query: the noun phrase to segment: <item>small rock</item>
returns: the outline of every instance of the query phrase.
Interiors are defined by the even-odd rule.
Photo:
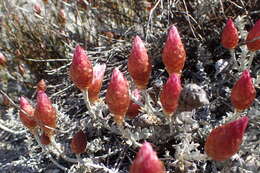
[[[192,111],[192,110],[208,104],[209,104],[209,100],[208,100],[206,92],[199,86],[196,84],[187,84],[183,89],[181,93],[179,104],[178,111],[184,112],[185,111]]]

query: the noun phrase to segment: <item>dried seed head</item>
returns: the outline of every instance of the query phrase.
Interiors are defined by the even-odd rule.
[[[73,153],[78,154],[84,153],[86,149],[87,142],[85,133],[81,130],[77,132],[73,137],[71,141],[70,147],[71,145],[71,151],[72,149]]]
[[[226,25],[223,30],[221,37],[221,43],[224,48],[229,49],[233,49],[237,46],[239,38],[238,37],[238,32],[232,20],[233,19],[228,19],[226,23]]]
[[[113,71],[109,86],[108,86],[106,94],[106,102],[108,106],[111,113],[114,114],[114,120],[115,120],[117,124],[121,125],[122,124],[126,113],[130,102],[129,91],[129,87],[128,82],[124,77],[122,73],[120,72],[118,68],[115,68]]]
[[[26,114],[21,111],[20,112],[19,114],[21,122],[24,123],[22,124],[28,128],[28,129],[33,130],[37,125],[36,121],[32,118],[34,118],[34,109],[30,104],[24,97],[20,97],[19,103],[20,105],[20,110],[22,110],[27,113],[28,114]]]
[[[242,74],[240,78],[235,84],[232,89],[231,94],[231,101],[234,107],[239,111],[249,108],[250,106],[253,102],[256,96],[256,91],[248,70],[245,70]]]
[[[140,112],[141,107],[137,104],[131,100],[129,104],[129,106],[126,114],[129,118],[133,118],[137,116]],[[142,102],[141,91],[137,89],[136,89],[132,91],[132,95],[134,96],[137,101]]]
[[[183,68],[185,63],[186,57],[186,53],[180,37],[179,33],[177,29],[173,24],[169,29],[167,37],[167,40],[164,46],[162,58],[162,60],[166,68],[167,72],[171,75],[172,73],[176,73],[181,74]]]
[[[88,89],[88,94],[90,102],[93,103],[98,100],[99,96],[98,97],[101,87],[102,87],[102,83],[106,67],[106,65],[105,64],[99,65],[101,64],[96,64],[93,69],[93,78],[91,83]]]
[[[91,63],[83,49],[82,49],[80,45],[77,45],[75,49],[72,61],[72,63],[70,66],[70,76],[73,82],[79,89],[84,90],[88,88],[91,84],[93,76],[93,68]]]
[[[4,55],[0,52],[0,64],[1,66],[5,66],[7,61]]]
[[[225,124],[214,129],[211,132],[207,138],[205,145],[205,151],[209,157],[210,156],[213,160],[222,161],[226,160],[228,159],[236,153],[237,153],[240,147],[244,133],[248,123],[248,117],[244,117],[229,123]]]
[[[41,144],[45,145],[49,145],[51,142],[50,137],[48,136],[44,133],[43,132],[40,138],[40,140]]]
[[[42,91],[46,91],[46,89],[47,87],[45,82],[43,78],[42,80],[39,81],[37,85],[37,91],[42,90]]]
[[[160,99],[163,109],[164,113],[169,116],[171,116],[173,112],[175,112],[177,108],[181,91],[182,90],[180,78],[179,78],[178,74],[174,73],[168,78],[168,79],[165,85],[164,85],[162,90],[160,94]]]
[[[54,130],[46,127],[44,127],[44,125],[52,128],[56,128],[56,119],[57,119],[56,115],[56,111],[48,97],[44,91],[41,90],[37,92],[37,104],[34,115],[37,120],[38,124],[47,136],[51,137],[54,133]]]
[[[150,76],[151,72],[151,63],[147,53],[147,51],[142,40],[141,40],[139,36],[136,36],[133,40],[131,53],[128,59],[128,70],[130,74],[133,79],[136,86],[140,89],[144,89],[146,88],[149,81]]]
[[[250,51],[255,51],[260,50],[260,18],[255,24],[251,30],[249,32],[247,36],[246,42],[247,46]]]
[[[165,173],[165,168],[162,162],[159,160],[155,151],[153,151],[151,144],[147,142],[145,142],[141,147],[137,154],[137,155],[130,168],[130,173]]]

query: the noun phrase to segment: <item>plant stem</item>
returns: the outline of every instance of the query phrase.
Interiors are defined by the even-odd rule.
[[[90,114],[94,119],[95,120],[97,118],[94,112],[93,111],[92,107],[89,100],[88,94],[88,90],[86,89],[87,90],[83,90],[82,92],[86,106]]]
[[[250,56],[248,62],[247,69],[249,70],[251,66],[255,55],[255,51],[251,51],[250,54]]]
[[[229,49],[231,55],[231,59],[229,63],[230,63],[231,69],[234,67],[235,68],[239,67],[238,66],[236,59],[235,49]]]
[[[56,166],[65,171],[67,171],[67,168],[61,165],[56,161],[55,160],[49,152],[48,148],[47,150],[45,146],[41,144],[40,139],[37,132],[34,134],[34,136],[38,144],[47,155],[47,156]]]
[[[154,113],[154,109],[151,104],[150,101],[151,100],[148,92],[146,91],[148,90],[142,90],[142,93],[145,99],[145,109],[148,115],[153,115]]]
[[[132,142],[135,147],[140,147],[141,145],[141,144],[137,142],[131,133],[130,129],[129,131],[127,131],[125,130],[122,125],[119,125],[118,128],[119,129],[122,136],[128,139]]]

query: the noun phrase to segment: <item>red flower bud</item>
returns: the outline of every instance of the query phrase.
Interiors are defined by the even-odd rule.
[[[39,125],[46,135],[50,137],[51,136],[54,134],[54,130],[43,126],[45,125],[52,128],[56,128],[56,119],[57,119],[56,115],[56,111],[48,97],[44,91],[41,90],[37,92],[37,104],[34,116],[38,121],[40,123]]]
[[[114,119],[117,124],[121,125],[123,121],[128,108],[130,102],[129,89],[128,81],[124,78],[123,74],[120,72],[118,68],[115,68],[113,71],[109,86],[108,86],[106,94],[106,102],[108,106],[111,113],[114,114]]]
[[[133,118],[137,116],[139,113],[141,108],[138,104],[134,103],[131,99],[126,115],[130,118]],[[141,102],[142,100],[141,93],[140,95],[140,90],[136,89],[132,91],[132,95],[134,96],[137,101]]]
[[[93,76],[93,68],[91,63],[88,58],[88,57],[84,51],[80,46],[81,45],[77,45],[73,56],[72,63],[70,66],[70,76],[75,85],[80,89],[83,90],[87,89],[91,84]]]
[[[130,168],[130,173],[164,173],[166,172],[163,163],[159,160],[155,151],[153,151],[151,144],[147,142],[145,142],[141,147],[137,154],[137,155]]]
[[[182,89],[181,84],[180,78],[179,78],[178,74],[173,73],[168,79],[165,85],[164,85],[162,90],[160,94],[160,99],[163,109],[163,110],[166,115],[171,116],[173,112],[175,112],[177,108],[180,94]]]
[[[221,43],[224,48],[229,49],[234,49],[237,45],[239,40],[238,35],[237,29],[236,28],[232,20],[233,19],[228,19],[226,23],[226,25],[223,30],[221,37]]]
[[[98,100],[98,96],[101,88],[105,70],[106,69],[106,65],[105,64],[99,65],[101,64],[96,64],[93,69],[93,77],[92,82],[89,87],[88,90],[88,94],[90,102],[93,103]]]
[[[256,38],[259,37],[260,37],[260,18],[255,24],[251,30],[249,32],[247,36],[246,42],[247,46],[250,51],[255,51],[260,50],[260,38]],[[253,41],[254,40],[256,41]]]
[[[40,138],[40,140],[41,144],[45,145],[49,145],[51,142],[49,136],[48,136],[44,133],[43,132]]]
[[[71,145],[71,151],[72,149],[73,153],[78,154],[84,153],[86,149],[87,142],[85,133],[81,130],[77,132],[73,137],[71,141],[70,147]]]
[[[177,28],[173,25],[169,28],[169,29],[166,43],[165,43],[163,51],[162,60],[166,68],[167,72],[171,75],[172,73],[176,73],[181,74],[183,68],[185,63],[186,57],[186,53]]]
[[[42,90],[42,91],[46,91],[47,86],[46,85],[45,81],[43,79],[39,81],[37,85],[37,91]]]
[[[232,89],[231,94],[231,101],[234,107],[239,111],[249,108],[250,106],[253,102],[256,96],[256,91],[252,81],[252,79],[248,70],[245,70],[242,74],[240,78],[235,84]]]
[[[7,61],[4,55],[0,52],[0,64],[1,66],[5,66]]]
[[[28,129],[33,130],[37,125],[36,121],[32,118],[34,118],[34,109],[30,104],[24,97],[20,97],[20,102],[19,100],[20,104],[19,102],[20,106],[20,109],[27,113],[28,114],[26,114],[21,111],[20,112],[19,114],[21,122],[24,123],[22,124],[28,128]]]
[[[133,40],[131,53],[128,59],[128,70],[130,74],[133,79],[136,86],[140,89],[145,89],[147,86],[151,72],[151,63],[147,53],[147,51],[142,40],[138,37],[140,36],[136,36]]]
[[[214,129],[211,132],[207,138],[205,145],[205,150],[208,156],[210,156],[213,160],[222,161],[229,159],[232,156],[238,151],[242,142],[242,139],[246,128],[248,123],[248,117],[244,117],[229,123],[225,124]]]

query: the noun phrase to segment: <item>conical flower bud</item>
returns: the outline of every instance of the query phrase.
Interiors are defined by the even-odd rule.
[[[70,66],[70,76],[73,82],[79,89],[84,90],[88,88],[91,84],[93,76],[93,68],[91,63],[88,58],[88,57],[84,51],[80,46],[81,45],[77,45],[73,56],[72,63]]]
[[[126,114],[129,118],[133,118],[137,116],[139,114],[141,107],[133,101],[131,100]],[[136,89],[132,91],[132,95],[134,96],[137,101],[142,102],[142,99],[140,90]]]
[[[151,72],[151,63],[147,53],[147,51],[142,40],[141,40],[139,36],[136,36],[133,40],[131,53],[128,59],[128,70],[130,74],[133,79],[136,86],[140,89],[144,89],[146,88],[149,81],[150,76]]]
[[[39,81],[37,85],[37,91],[42,90],[42,91],[46,91],[47,86],[46,85],[45,81],[43,79]]]
[[[244,117],[229,123],[225,124],[214,129],[211,132],[207,138],[205,145],[205,151],[209,157],[211,157],[213,160],[222,161],[229,159],[232,156],[238,151],[242,142],[242,139],[246,128],[248,123],[248,117]]]
[[[77,132],[73,137],[71,141],[70,147],[71,145],[71,151],[72,149],[73,153],[78,154],[84,153],[86,149],[87,142],[85,133],[81,130]]]
[[[162,57],[162,60],[166,68],[167,72],[171,75],[172,73],[176,73],[181,74],[183,68],[185,63],[186,57],[186,53],[177,28],[173,25],[169,28],[169,29],[167,37],[167,40],[164,46]]]
[[[232,20],[233,19],[228,19],[226,23],[226,25],[223,30],[221,37],[221,43],[224,48],[229,49],[233,49],[237,46],[238,42],[239,41],[237,28],[235,26]]]
[[[27,113],[28,114],[26,114],[21,111],[20,112],[19,114],[21,122],[24,123],[22,124],[28,128],[28,129],[33,130],[37,125],[36,121],[32,118],[34,118],[34,109],[27,100],[23,97],[21,97],[19,102],[20,106],[20,109]],[[30,114],[30,118],[29,116]]]
[[[248,70],[245,70],[240,78],[235,84],[232,89],[231,94],[231,101],[234,107],[239,111],[249,108],[250,106],[253,102],[256,96],[256,91]]]
[[[52,128],[56,128],[56,119],[57,119],[56,115],[56,111],[48,97],[44,91],[41,90],[37,92],[37,104],[34,115],[40,124],[39,125],[47,136],[51,137],[54,133],[54,130],[43,126],[45,125]]]
[[[89,87],[88,90],[88,94],[90,102],[93,103],[98,100],[99,96],[98,97],[101,87],[102,87],[102,83],[106,67],[106,65],[105,64],[99,65],[101,64],[96,64],[93,69],[93,77],[92,82]]]
[[[40,140],[41,144],[45,145],[49,145],[51,142],[50,138],[48,137],[50,136],[48,136],[44,133],[43,132],[40,138]]]
[[[247,36],[246,42],[247,46],[250,51],[255,51],[260,50],[260,38],[258,38],[256,37],[260,37],[260,18],[255,24],[253,27],[249,32]]]
[[[129,91],[129,87],[128,82],[118,68],[115,68],[113,71],[109,86],[108,87],[106,94],[106,102],[108,106],[111,113],[114,114],[114,119],[116,123],[120,125],[123,121],[129,105],[130,101]]]
[[[181,91],[182,90],[180,78],[179,78],[178,74],[174,73],[168,78],[168,79],[165,85],[164,85],[162,90],[160,94],[160,99],[163,109],[164,113],[169,116],[171,116],[173,112],[175,112],[177,108]]]
[[[166,172],[163,163],[159,160],[155,151],[153,151],[151,144],[147,142],[145,142],[141,147],[137,154],[137,155],[130,168],[130,173],[164,173]]]

